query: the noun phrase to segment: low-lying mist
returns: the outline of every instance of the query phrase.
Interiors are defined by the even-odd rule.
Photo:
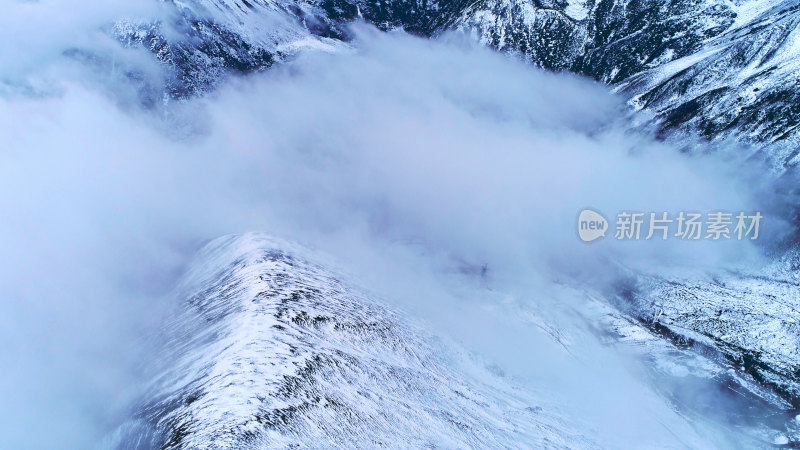
[[[224,234],[260,230],[313,246],[333,255],[374,291],[502,365],[509,372],[584,406],[588,422],[609,439],[644,439],[673,433],[657,423],[671,413],[613,362],[611,352],[588,342],[576,358],[513,315],[519,305],[532,307],[563,325],[581,305],[580,295],[563,284],[565,276],[576,283],[602,284],[615,276],[608,261],[640,271],[711,270],[732,262],[759,265],[759,252],[748,242],[615,241],[612,235],[588,245],[577,238],[576,215],[586,206],[605,213],[612,224],[617,211],[758,211],[754,180],[740,164],[709,155],[690,156],[629,129],[627,108],[603,86],[571,75],[546,73],[450,36],[432,41],[357,26],[351,52],[307,54],[261,74],[229,80],[223,88],[202,98],[172,102],[157,111],[130,106],[124,77],[106,77],[65,58],[56,33],[30,43],[37,53],[3,52],[1,58],[20,63],[0,68],[0,208],[0,248],[4,256],[0,280],[0,359],[5,367],[0,380],[2,446],[8,448],[86,448],[96,443],[121,414],[152,348],[145,340],[175,300],[169,295],[187,261],[204,242]],[[70,31],[71,45],[111,47]],[[779,219],[766,216],[761,234],[778,235]],[[125,64],[136,64],[142,54],[112,50]]]

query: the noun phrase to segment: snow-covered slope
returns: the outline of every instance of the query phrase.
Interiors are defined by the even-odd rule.
[[[584,2],[533,2],[521,0],[483,0],[470,5],[451,26],[466,30],[488,45],[523,56],[536,64],[550,69],[574,71],[610,84],[629,98],[632,105],[656,116],[658,126],[664,131],[679,129],[717,140],[732,138],[759,144],[787,141],[771,155],[778,165],[793,164],[794,153],[788,147],[797,143],[800,112],[797,108],[798,73],[800,9],[796,2],[776,0],[713,0],[691,1],[637,0],[604,0]]]
[[[758,273],[722,273],[714,276],[701,274],[691,279],[668,279],[635,275],[630,280],[632,285],[620,286],[622,308],[632,307],[635,314],[658,333],[677,340],[683,345],[694,346],[701,350],[705,346],[718,350],[737,371],[755,381],[772,385],[784,398],[776,401],[788,408],[799,406],[800,384],[797,374],[800,369],[800,315],[798,302],[800,287],[796,280],[785,275],[768,277]]]
[[[212,2],[199,1],[183,2],[166,2],[164,8],[168,11],[158,20],[119,20],[110,32],[128,48],[143,48],[152,53],[167,70],[166,91],[170,99],[206,93],[231,73],[246,73],[263,69],[307,50],[332,51],[344,45],[340,40],[341,32],[326,21],[324,13],[314,6],[300,2],[242,1],[220,1]]]
[[[307,49],[331,51],[346,45],[350,20],[364,20],[382,29],[399,28],[428,37],[453,29],[465,31],[486,45],[523,57],[537,66],[557,70],[569,70],[606,82],[625,95],[636,109],[644,110],[667,138],[672,130],[695,133],[714,140],[735,139],[760,145],[775,143],[765,151],[779,169],[797,162],[792,146],[798,142],[800,114],[797,104],[800,8],[793,0],[704,0],[700,1],[618,0],[557,1],[553,0],[406,1],[322,0],[193,0],[189,2],[166,2],[164,7],[173,11],[169,18],[150,22],[119,21],[112,32],[128,46],[146,48],[173,71],[168,87],[171,96],[181,97],[206,91],[231,72],[248,72],[265,68]]]
[[[568,70],[585,50],[589,37],[587,27],[567,14],[566,8],[559,9],[555,4],[539,4],[526,0],[488,0],[473,3],[454,20],[447,27],[463,30],[485,45],[520,56],[538,66],[555,70]]]
[[[663,129],[681,129],[685,131],[696,132],[711,140],[734,139],[740,142],[779,144],[767,147],[768,156],[778,168],[797,165],[795,148],[798,144],[800,117],[798,86],[800,82],[800,5],[794,2],[751,2],[731,6],[732,23],[724,28],[723,32],[703,41],[696,52],[650,67],[618,83],[618,89],[632,98],[632,104],[657,115]]]
[[[109,32],[129,48],[144,48],[156,57],[168,71],[166,90],[169,98],[178,98],[201,94],[210,90],[232,73],[247,73],[267,68],[274,64],[291,58],[304,51],[333,51],[346,47],[349,33],[348,24],[355,20],[365,20],[383,30],[399,28],[429,36],[443,17],[449,17],[460,10],[460,2],[412,1],[395,2],[352,0],[170,0],[163,3],[163,15],[155,20],[127,19],[118,21]]]
[[[374,295],[352,284],[352,275],[333,269],[333,262],[306,248],[257,233],[219,238],[206,246],[192,264],[179,291],[184,300],[165,328],[165,344],[153,368],[153,380],[127,421],[101,446],[105,448],[136,449],[285,448],[423,448],[607,448],[622,444],[645,449],[651,444],[662,448],[751,447],[800,436],[800,424],[780,410],[786,406],[752,379],[733,370],[732,363],[670,341],[610,307],[604,299],[585,293],[579,313],[592,327],[586,331],[539,312],[536,305],[521,304],[515,320],[530,320],[554,339],[554,343],[580,372],[561,374],[585,386],[583,394],[545,385],[539,390],[518,383],[498,367],[427,331],[423,325],[378,301]],[[648,437],[648,444],[623,438],[609,441],[607,417],[594,416],[585,393],[606,388],[627,393],[636,392],[615,366],[608,378],[600,354],[584,360],[586,352],[602,351],[615,362],[614,354],[631,353],[644,360],[652,377],[649,398],[635,397],[650,418],[630,417],[626,397],[613,398],[602,409],[620,413],[621,428],[629,428],[624,421],[636,421]],[[543,360],[542,374],[564,370],[556,361]],[[586,346],[593,338],[586,332],[601,335],[605,347]],[[530,354],[548,355],[546,349],[533,347]]]
[[[122,427],[107,446],[120,448],[207,449],[213,448],[360,447],[516,448],[521,441],[535,448],[590,448],[596,446],[559,413],[558,407],[513,386],[475,362],[459,348],[433,336],[394,311],[382,305],[326,267],[310,261],[308,250],[258,234],[221,238],[208,245],[191,268],[183,289],[187,302],[168,327],[169,339],[162,357],[164,366],[133,420]]]

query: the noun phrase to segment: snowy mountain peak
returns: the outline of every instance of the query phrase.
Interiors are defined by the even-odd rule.
[[[521,441],[540,448],[589,447],[591,443],[543,399],[538,400],[472,361],[462,350],[430,335],[346,282],[332,271],[307,259],[312,254],[304,248],[257,234],[219,238],[205,248],[188,273],[182,290],[187,293],[183,311],[171,322],[163,369],[133,420],[118,430],[110,446],[121,448],[272,448],[299,445],[359,447],[389,446],[430,447],[513,447]]]

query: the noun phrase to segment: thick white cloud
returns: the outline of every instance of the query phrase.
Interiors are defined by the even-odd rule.
[[[56,1],[54,11],[82,18],[66,30],[46,27],[61,21],[27,15],[37,4],[12,8],[13,20],[32,21],[45,30],[30,44],[31,54],[4,44],[1,59],[16,63],[1,70],[9,91],[0,100],[0,251],[4,256],[0,279],[0,359],[8,362],[0,381],[0,430],[9,447],[86,447],[104,433],[137,381],[137,367],[151,347],[140,336],[151,330],[167,307],[170,289],[190,255],[202,242],[227,233],[262,230],[315,245],[337,256],[385,296],[509,366],[511,371],[554,382],[562,378],[564,393],[583,382],[591,413],[602,414],[610,396],[642,392],[613,381],[618,372],[592,373],[599,360],[559,363],[553,348],[538,355],[554,357],[552,366],[530,367],[510,351],[492,354],[504,345],[521,353],[520,339],[539,339],[521,324],[501,325],[508,313],[484,314],[503,294],[519,303],[542,301],[541,309],[563,300],[569,308],[580,307],[580,297],[565,295],[552,278],[565,269],[605,276],[603,257],[645,270],[691,264],[717,265],[732,257],[754,257],[746,244],[615,243],[610,238],[588,246],[577,239],[575,221],[579,210],[590,205],[600,211],[752,210],[757,207],[727,166],[710,158],[691,157],[626,131],[624,107],[601,86],[570,76],[544,73],[449,37],[435,42],[359,29],[352,53],[310,54],[261,75],[235,80],[213,95],[172,105],[168,111],[120,110],[110,93],[127,89],[100,77],[81,78],[61,60],[65,35],[70,45],[90,45],[85,37],[69,38],[109,14],[86,15]],[[629,438],[653,432],[639,408],[620,404],[613,411],[643,424]],[[491,277],[451,289],[454,273],[480,272],[484,266]],[[25,96],[17,87],[36,79],[45,95]],[[30,28],[20,25],[2,34],[30,35]],[[563,370],[586,367],[586,373],[563,377]],[[498,295],[486,295],[486,282]]]

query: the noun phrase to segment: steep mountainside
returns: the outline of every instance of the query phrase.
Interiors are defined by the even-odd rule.
[[[703,1],[627,0],[574,1],[565,3],[486,0],[471,5],[449,26],[466,30],[488,45],[518,54],[545,68],[581,73],[609,84],[629,98],[632,105],[653,115],[662,131],[679,129],[717,140],[734,138],[740,141],[762,144],[784,141],[771,156],[778,166],[793,165],[795,154],[789,147],[797,143],[800,120],[798,89],[800,82],[797,59],[800,54],[800,6],[796,2],[775,0]]]
[[[465,31],[484,44],[520,56],[543,68],[577,72],[609,84],[628,98],[631,104],[652,119],[666,137],[675,129],[720,141],[731,138],[760,145],[775,143],[767,153],[779,169],[797,163],[792,146],[798,142],[800,119],[797,60],[800,53],[800,4],[783,0],[713,0],[691,1],[643,0],[545,0],[415,1],[311,0],[292,1],[238,0],[197,0],[166,4],[173,9],[172,20],[149,23],[119,22],[112,32],[128,46],[144,46],[174,72],[167,88],[173,98],[207,91],[229,72],[248,72],[268,67],[305,49],[334,50],[348,40],[347,22],[362,19],[382,29],[399,28],[428,37],[453,29]]]
[[[619,307],[635,316],[654,333],[667,338],[677,344],[720,359],[735,370],[738,374],[754,383],[771,387],[779,396],[768,395],[764,398],[787,410],[800,410],[800,292],[800,284],[793,273],[774,269],[767,272],[703,274],[687,279],[669,279],[631,274],[627,282],[621,283],[616,294]]]

